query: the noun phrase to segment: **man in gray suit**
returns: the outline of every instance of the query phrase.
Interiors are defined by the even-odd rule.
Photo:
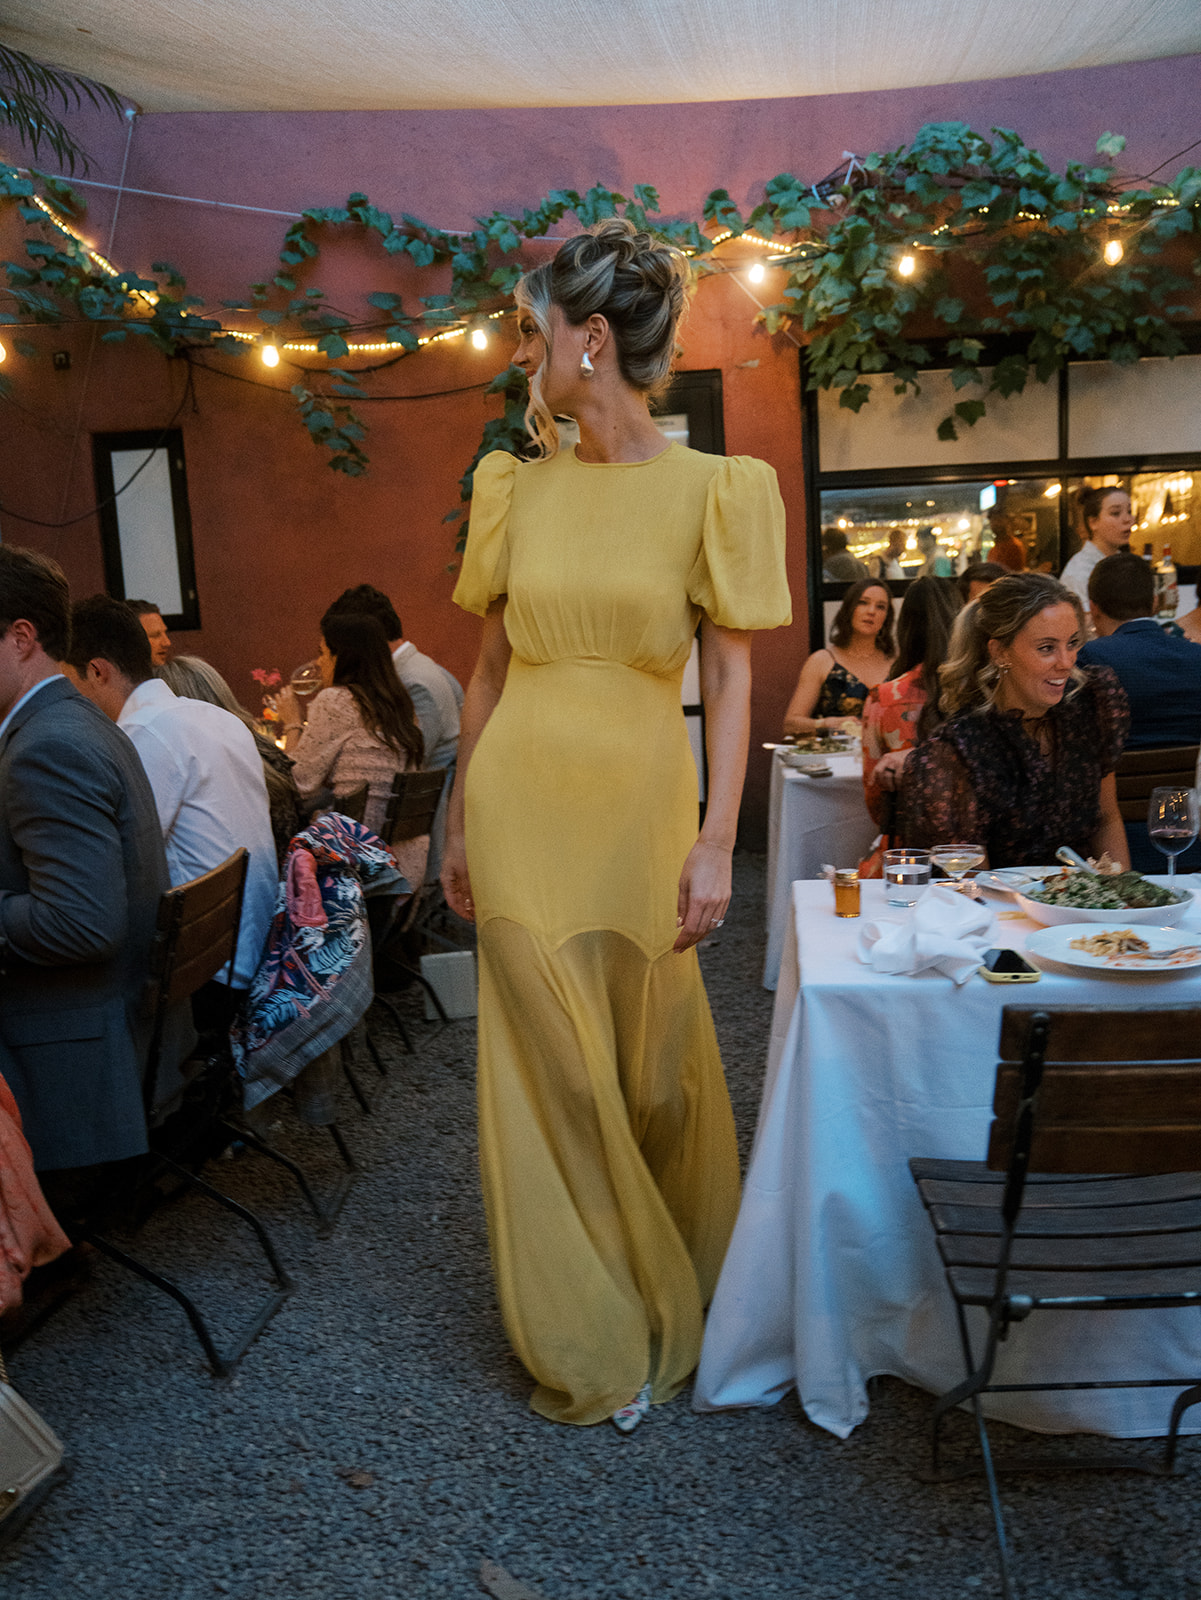
[[[39,1175],[65,1177],[64,1169],[92,1167],[137,1156],[148,1148],[141,1090],[149,1024],[139,1013],[160,896],[170,884],[157,813],[146,775],[131,741],[69,683],[58,667],[69,646],[69,598],[66,580],[57,565],[31,551],[0,545],[0,1061],[20,1109]],[[174,1029],[174,1066],[189,1040],[182,1018]]]

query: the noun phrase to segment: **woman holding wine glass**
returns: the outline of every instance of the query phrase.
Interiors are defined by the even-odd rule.
[[[983,845],[990,867],[1054,863],[1058,848],[1067,844],[1085,856],[1107,853],[1124,868],[1129,868],[1128,844],[1117,802],[1114,770],[1128,731],[1129,705],[1114,673],[1107,667],[1076,668],[1076,654],[1086,634],[1078,597],[1050,576],[1025,572],[1001,578],[960,614],[953,629],[949,658],[940,671],[943,724],[917,747],[907,763],[902,782],[902,835],[906,845],[932,847],[966,839]]]

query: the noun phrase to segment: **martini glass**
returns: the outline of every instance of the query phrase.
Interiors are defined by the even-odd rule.
[[[986,853],[984,847],[976,843],[956,842],[931,847],[930,855],[932,864],[937,866],[958,886],[966,873],[984,862]]]

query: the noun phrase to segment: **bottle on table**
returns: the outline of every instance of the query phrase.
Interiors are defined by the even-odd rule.
[[[1174,619],[1178,606],[1178,587],[1177,570],[1172,560],[1170,545],[1164,544],[1162,558],[1154,565],[1156,604],[1155,618],[1161,623]]]

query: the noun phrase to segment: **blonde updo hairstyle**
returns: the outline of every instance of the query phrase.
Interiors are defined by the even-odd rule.
[[[691,277],[687,260],[680,250],[636,229],[628,220],[614,217],[600,222],[563,245],[552,261],[523,276],[514,293],[518,308],[530,315],[542,336],[548,358],[552,346],[551,307],[558,306],[569,325],[579,326],[594,314],[604,315],[611,329],[620,373],[626,382],[651,402],[667,390],[675,353],[677,327],[684,310]],[[541,367],[531,380],[526,424],[543,458],[555,455],[559,446],[558,428],[542,394]]]
[[[962,711],[982,713],[994,706],[1001,675],[988,647],[992,639],[1008,648],[1027,623],[1047,609],[1067,602],[1076,614],[1082,642],[1086,635],[1084,612],[1078,597],[1056,579],[1042,573],[1019,573],[1000,578],[958,614],[952,630],[947,660],[938,671],[941,685],[940,710],[945,718]],[[1073,666],[1065,699],[1075,695],[1086,680],[1084,672]]]

